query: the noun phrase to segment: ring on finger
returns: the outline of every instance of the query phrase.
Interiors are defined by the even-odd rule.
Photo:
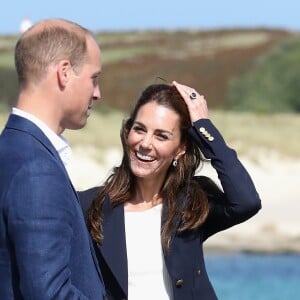
[[[195,100],[197,97],[197,93],[193,91],[192,93],[191,91],[191,94],[189,96],[191,100]]]

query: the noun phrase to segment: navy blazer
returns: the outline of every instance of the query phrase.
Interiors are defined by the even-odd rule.
[[[209,236],[246,220],[258,212],[261,207],[261,202],[253,183],[249,175],[238,159],[235,151],[229,148],[218,131],[208,119],[197,120],[190,130],[191,137],[196,141],[206,158],[211,159],[212,165],[217,171],[224,193],[205,176],[194,177],[200,182],[207,193],[210,205],[210,212],[205,222],[198,228],[181,232],[174,231],[172,242],[169,251],[164,254],[167,269],[171,278],[174,300],[218,299],[210,282],[206,271],[203,253],[203,243]],[[110,299],[127,299],[128,289],[128,279],[124,214],[124,205],[119,205],[113,208],[107,195],[103,209],[103,224],[104,238],[101,245],[97,246],[97,254],[107,290]],[[93,188],[79,193],[79,198],[84,211],[86,211],[99,188]],[[180,203],[184,202],[184,196],[177,199]],[[177,220],[177,227],[179,226],[180,220]],[[149,282],[149,288],[156,288],[151,286]]]
[[[77,194],[73,187],[57,152],[51,143],[38,127],[28,120],[16,115],[11,115],[0,137],[0,279],[0,298],[5,300],[16,299],[44,300],[51,299],[60,300],[75,299],[103,299],[104,288],[100,271],[89,234],[87,230],[81,208],[78,201]]]

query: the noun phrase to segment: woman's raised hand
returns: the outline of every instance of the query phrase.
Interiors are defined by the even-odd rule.
[[[194,89],[188,86],[180,84],[175,81],[171,82],[176,88],[183,98],[188,108],[191,120],[192,123],[200,119],[208,119],[208,112],[207,103],[203,95],[201,95]]]

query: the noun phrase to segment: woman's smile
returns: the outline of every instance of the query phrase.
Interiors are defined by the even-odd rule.
[[[137,151],[135,152],[131,152],[131,156],[130,160],[131,162],[131,166],[132,170],[136,168],[148,170],[150,169],[153,170],[157,167],[156,166],[157,159],[152,157],[153,156],[146,155]]]
[[[139,152],[136,152],[136,157],[140,160],[144,162],[152,162],[156,159],[148,155],[143,154]]]

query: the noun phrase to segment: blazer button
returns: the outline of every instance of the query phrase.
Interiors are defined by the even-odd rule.
[[[176,284],[175,282],[176,287],[182,287],[183,283],[183,279],[180,279],[176,280]]]
[[[197,271],[197,275],[200,275],[201,274],[201,270],[199,268]]]
[[[211,136],[210,133],[209,133],[206,131],[202,133],[206,138],[209,138]]]

